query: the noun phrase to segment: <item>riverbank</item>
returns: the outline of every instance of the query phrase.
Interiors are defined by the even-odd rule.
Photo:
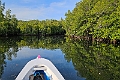
[[[109,44],[120,45],[120,40],[119,39],[113,40],[106,38],[95,38],[91,36],[81,36],[69,35],[68,37],[75,40],[82,40],[80,39],[85,40],[87,40],[93,42],[97,41],[95,42],[97,42]]]

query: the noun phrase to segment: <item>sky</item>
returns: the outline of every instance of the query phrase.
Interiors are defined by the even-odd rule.
[[[65,14],[68,10],[72,10],[71,11],[75,8],[75,4],[81,0],[2,0],[2,3],[5,2],[5,6],[6,10],[9,9],[11,9],[12,13],[10,14],[15,14],[17,18],[17,19],[22,20],[30,20],[37,19],[39,20],[52,19],[60,20],[62,16],[63,20],[65,18]]]

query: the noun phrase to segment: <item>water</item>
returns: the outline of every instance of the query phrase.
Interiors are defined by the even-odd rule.
[[[101,43],[101,44],[96,43],[92,43],[88,41],[74,41],[64,37],[20,37],[14,37],[12,38],[0,38],[0,76],[1,80],[15,80],[16,77],[27,62],[31,60],[36,58],[39,54],[44,58],[49,59],[57,68],[64,77],[67,80],[119,80],[120,78],[120,52],[120,48],[119,46],[115,47],[114,45],[110,45]]]

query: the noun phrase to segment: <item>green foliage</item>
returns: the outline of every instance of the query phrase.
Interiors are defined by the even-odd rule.
[[[19,31],[17,27],[17,20],[15,15],[11,15],[11,11],[9,8],[6,12],[6,14],[3,14],[3,12],[5,8],[5,3],[2,4],[1,0],[0,1],[0,36],[7,36],[12,35],[16,35],[20,32]]]
[[[64,29],[66,30],[67,35],[72,35],[83,36],[87,36],[91,35],[95,38],[108,38],[113,40],[118,39],[120,39],[119,31],[120,27],[119,28],[120,22],[120,1],[118,0],[83,0],[77,3],[75,8],[71,11],[69,11],[64,15],[66,16],[65,21]]]
[[[63,35],[65,34],[65,30],[62,28],[62,24],[61,21],[53,20],[52,19],[50,20],[46,19],[48,20],[41,20],[43,21],[36,20],[24,21],[20,20],[18,21],[15,15],[11,15],[11,11],[9,8],[6,12],[6,14],[3,14],[3,12],[5,8],[5,3],[2,4],[1,0],[0,1],[0,36],[6,36],[21,35]]]
[[[62,27],[62,25],[60,21],[54,20],[45,20],[41,21],[35,20],[31,20],[29,21],[18,21],[18,25],[17,28],[19,28],[23,36],[24,35],[64,35],[65,33],[65,31]]]
[[[1,0],[0,1],[0,21],[1,23],[4,19],[4,15],[3,12],[5,8],[5,3],[2,4]]]

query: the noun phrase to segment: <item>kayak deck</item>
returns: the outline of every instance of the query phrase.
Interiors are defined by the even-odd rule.
[[[35,73],[38,73],[36,75],[40,74],[39,75],[39,79],[41,76],[41,79],[46,80],[65,80],[58,70],[57,69],[52,63],[52,62],[46,59],[42,58],[38,58],[34,59],[28,62],[19,74],[16,79],[17,80],[29,80],[31,76],[31,80],[32,80],[33,76],[35,79]],[[43,74],[44,72],[44,76]]]

